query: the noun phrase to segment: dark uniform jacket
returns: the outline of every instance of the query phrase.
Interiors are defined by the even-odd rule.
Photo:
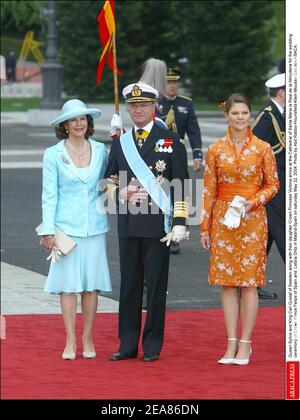
[[[264,109],[260,111],[254,123],[252,131],[259,138],[270,143],[275,154],[278,169],[279,179],[282,171],[285,175],[285,148],[281,143],[281,138],[275,130],[274,126],[272,122],[272,118],[270,113],[272,113],[276,120],[279,126],[283,138],[285,139],[285,119],[273,101],[270,101],[268,105]]]
[[[173,108],[177,132],[181,139],[184,139],[186,133],[188,137],[191,145],[193,153],[193,159],[202,159],[202,144],[200,128],[198,122],[197,118],[194,111],[191,99],[183,96],[177,96],[171,100],[165,97],[159,100],[159,107],[160,113],[159,117],[166,121],[167,116],[171,107]]]
[[[178,136],[170,131],[160,127],[155,122],[146,140],[141,149],[137,145],[137,148],[142,158],[156,177],[160,176],[170,181],[177,178],[182,187],[180,198],[175,192],[175,198],[180,203],[185,200],[185,195],[183,189],[184,180],[189,178],[187,167],[187,158],[186,151]],[[156,204],[151,201],[151,197],[149,195],[147,203],[141,203],[141,206],[148,205],[148,214],[132,214],[126,211],[127,206],[134,206],[134,204],[126,202],[123,204],[119,203],[118,214],[118,232],[120,238],[138,237],[149,238],[161,238],[165,236],[164,225],[164,216],[161,210],[157,208]],[[104,178],[108,178],[112,175],[119,175],[119,171],[127,171],[127,184],[122,186],[122,178],[120,178],[120,189],[130,184],[133,185],[139,185],[135,177],[127,162],[122,150],[119,138],[113,140],[108,160],[108,164]],[[171,152],[165,151],[158,151],[157,142],[161,139],[172,139]],[[174,214],[173,225],[185,225],[185,217],[177,217],[176,212]],[[134,129],[132,129],[133,138],[135,139]],[[156,213],[151,215],[151,211]],[[164,182],[162,185],[164,189]]]
[[[271,145],[276,158],[278,174],[278,178],[280,182],[280,187],[279,191],[271,201],[266,205],[268,224],[268,236],[267,253],[268,253],[274,240],[276,242],[278,249],[283,260],[285,261],[285,119],[273,101],[270,101],[267,107],[264,108],[258,115],[253,126],[253,133],[258,137]],[[277,123],[276,125],[272,119],[272,114]]]

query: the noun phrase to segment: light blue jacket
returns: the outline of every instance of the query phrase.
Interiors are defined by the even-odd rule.
[[[106,213],[101,205],[99,198],[102,193],[99,188],[98,182],[103,178],[107,163],[107,154],[104,144],[89,139],[91,146],[92,154],[89,168],[77,168],[70,157],[64,145],[64,140],[49,148],[45,151],[43,163],[43,182],[42,205],[43,221],[42,226],[39,230],[38,235],[55,234],[55,225],[66,234],[71,236],[84,237],[106,233],[109,229],[109,225]]]

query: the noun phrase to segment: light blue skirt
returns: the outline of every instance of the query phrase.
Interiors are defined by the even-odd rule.
[[[62,255],[57,263],[51,263],[48,276],[44,288],[44,292],[52,294],[92,292],[97,291],[98,293],[103,292],[111,292],[111,284],[109,271],[106,252],[106,234],[84,237],[78,237],[70,236],[78,245],[66,256]]]

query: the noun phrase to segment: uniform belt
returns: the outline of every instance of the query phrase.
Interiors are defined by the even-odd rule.
[[[248,200],[249,199],[256,193],[261,189],[261,186],[259,185],[247,183],[243,183],[239,182],[233,184],[225,182],[217,184],[217,199],[223,201],[231,201],[234,197],[235,195],[239,195],[243,197]]]

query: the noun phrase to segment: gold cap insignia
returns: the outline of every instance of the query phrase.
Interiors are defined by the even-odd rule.
[[[134,85],[132,91],[131,90],[131,94],[133,97],[137,97],[142,95],[142,92],[138,85]]]

